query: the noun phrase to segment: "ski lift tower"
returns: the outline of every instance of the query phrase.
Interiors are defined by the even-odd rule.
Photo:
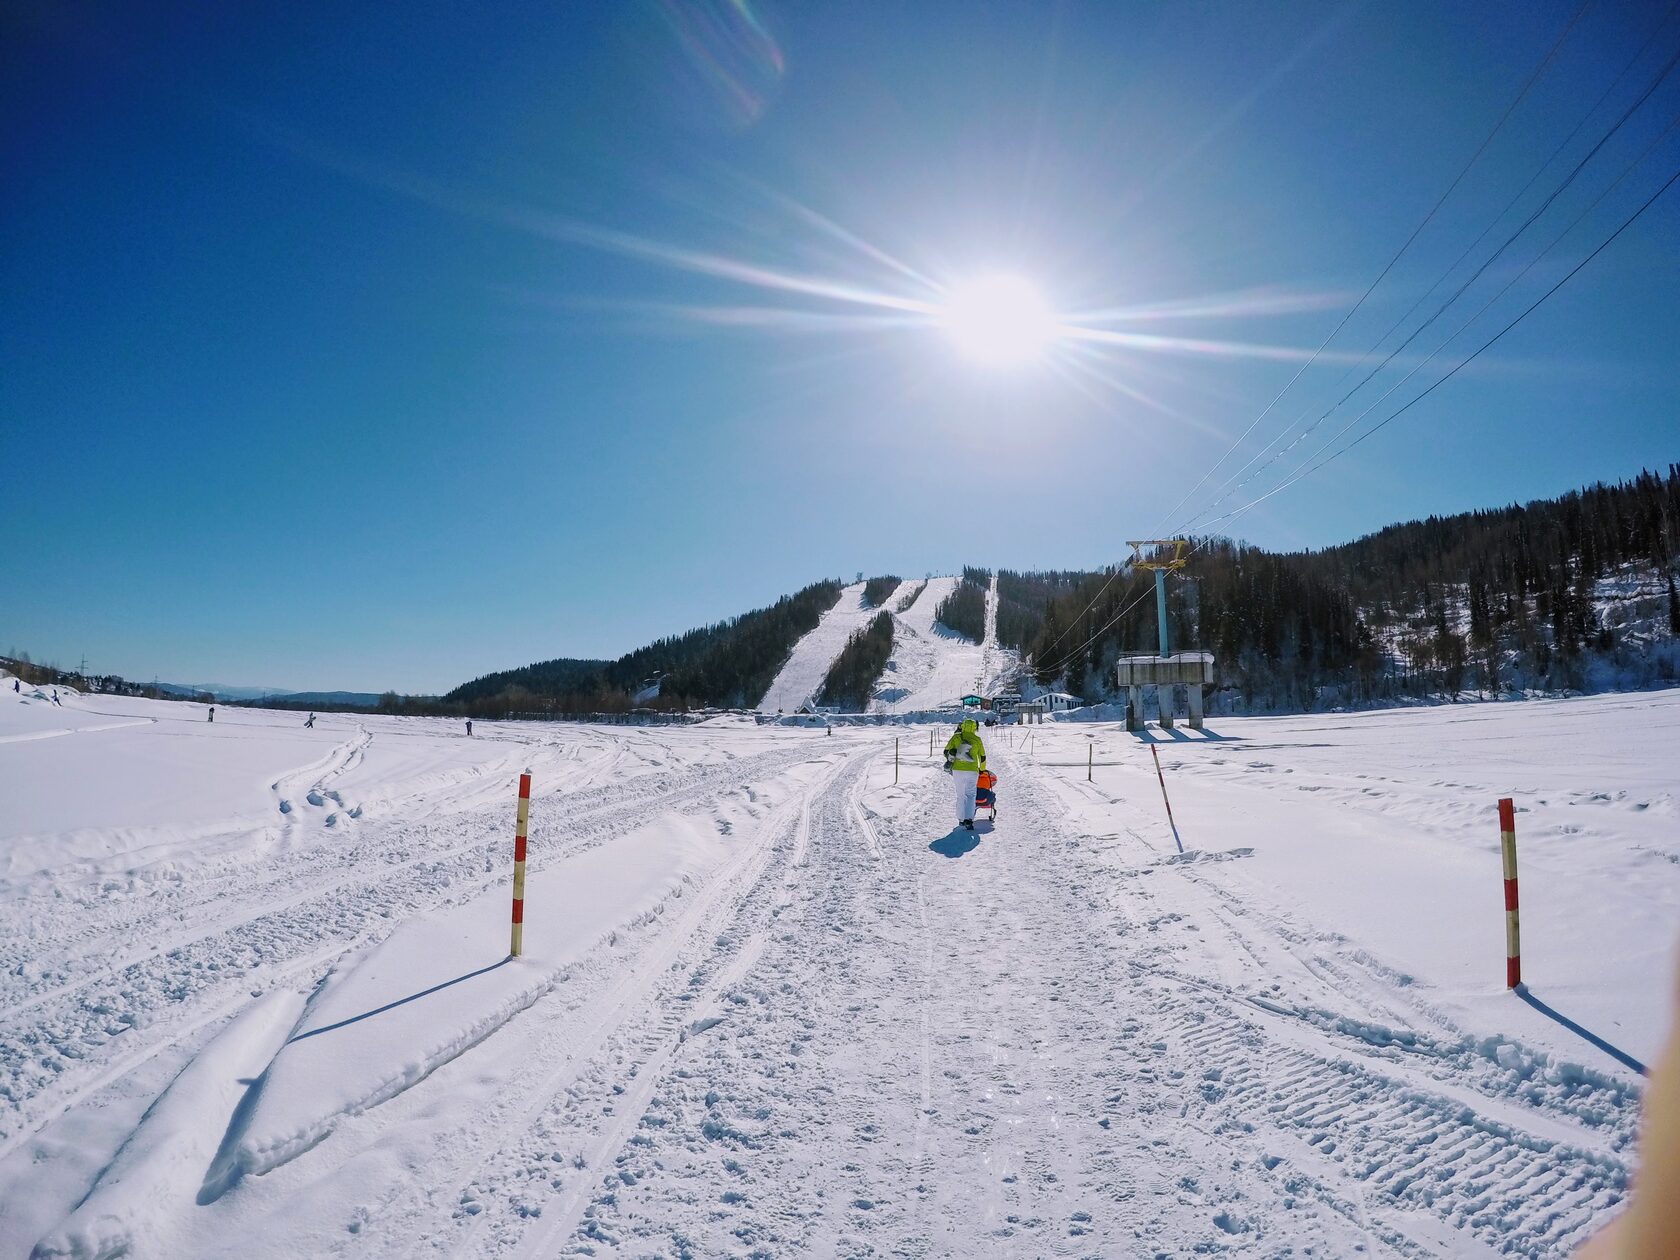
[[[1203,686],[1213,681],[1213,654],[1199,651],[1171,653],[1165,583],[1166,573],[1179,571],[1187,564],[1189,543],[1186,539],[1158,540],[1127,541],[1134,551],[1131,567],[1154,570],[1159,651],[1155,657],[1146,655],[1122,656],[1117,663],[1117,683],[1128,690],[1126,729],[1135,731],[1143,729],[1143,688],[1155,686],[1160,726],[1166,730],[1173,727],[1176,685],[1186,685],[1190,727],[1203,728]]]

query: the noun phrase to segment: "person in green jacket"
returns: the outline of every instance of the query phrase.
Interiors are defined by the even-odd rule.
[[[974,719],[966,717],[944,747],[945,769],[953,776],[958,822],[962,827],[973,831],[976,804],[977,776],[986,763],[986,753]]]

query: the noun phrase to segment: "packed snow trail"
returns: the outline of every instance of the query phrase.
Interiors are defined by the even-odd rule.
[[[517,1228],[520,1255],[658,1252],[930,1255],[1274,1253],[1282,1247],[1336,1254],[1455,1255],[1477,1250],[1559,1256],[1618,1200],[1626,1184],[1635,1095],[1624,1083],[1591,1074],[1548,1097],[1529,1084],[1536,1060],[1514,1046],[1508,1068],[1454,1042],[1382,1027],[1305,960],[1283,950],[1265,966],[1195,886],[1173,872],[1119,882],[1092,857],[1098,845],[1065,827],[1037,774],[1003,754],[1007,822],[978,838],[947,834],[946,780],[924,770],[912,790],[847,796],[842,778],[813,811],[808,868],[754,959],[703,1014],[720,1016],[635,1093],[640,1110],[617,1147],[589,1161],[590,1202]],[[880,832],[879,856],[856,820]],[[464,1254],[498,1254],[477,1240]]]
[[[270,802],[264,823],[208,833],[202,852],[152,816],[146,842],[28,837],[8,894],[1,1062],[9,1154],[0,1158],[0,1254],[89,1255],[123,1245],[133,1257],[284,1256],[899,1255],[1353,1254],[1561,1256],[1615,1209],[1629,1178],[1639,1079],[1552,1025],[1514,1035],[1517,1003],[1458,1006],[1402,969],[1407,945],[1380,952],[1324,925],[1323,907],[1231,877],[1266,865],[1290,828],[1360,835],[1375,862],[1386,833],[1425,830],[1426,782],[1313,779],[1266,769],[1288,749],[1304,765],[1365,718],[1232,722],[1222,743],[1180,744],[1168,772],[1192,828],[1193,861],[1171,856],[1153,775],[1122,760],[1141,746],[1113,729],[1053,727],[990,732],[1002,784],[1000,822],[972,837],[950,829],[949,784],[918,739],[900,738],[902,783],[893,787],[893,730],[808,731],[729,720],[677,730],[497,725],[469,743],[449,724],[374,718],[343,723],[227,803]],[[509,1003],[474,977],[502,951],[513,775],[534,766],[532,886],[578,871],[621,888],[625,909],[561,915],[530,903],[526,939],[551,974]],[[1660,750],[1641,769],[1636,748],[1618,753],[1635,861],[1660,833],[1664,800],[1632,787],[1662,781]],[[1367,717],[1385,746],[1408,721],[1463,765],[1477,746],[1456,724],[1481,712]],[[139,705],[159,722],[95,739],[166,739],[190,771],[208,755],[204,729]],[[234,712],[216,737],[284,751],[273,717]],[[263,1127],[300,1133],[284,1160],[228,1164]],[[1606,976],[1633,1005],[1662,1000],[1665,976]],[[429,941],[423,977],[384,974],[417,931]],[[1430,847],[1416,879],[1458,879],[1449,855]],[[1107,742],[1093,785],[1080,752],[1089,733]],[[288,1048],[264,1046],[306,998]],[[337,975],[365,987],[365,1000],[332,999]],[[1663,745],[1671,727],[1647,714],[1642,729]],[[1321,813],[1319,786],[1346,796]]]
[[[1000,650],[997,633],[997,617],[999,601],[997,574],[994,570],[990,578],[986,597],[981,674],[977,689],[979,694],[989,697],[997,693],[1012,664],[1015,653]]]

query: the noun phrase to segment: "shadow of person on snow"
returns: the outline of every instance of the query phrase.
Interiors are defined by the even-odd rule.
[[[960,858],[972,851],[978,846],[978,835],[961,827],[954,827],[950,833],[931,842],[929,846],[930,850],[942,856],[953,859]]]

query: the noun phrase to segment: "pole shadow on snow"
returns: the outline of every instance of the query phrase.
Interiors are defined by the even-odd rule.
[[[254,1114],[256,1106],[268,1082],[271,1065],[257,1078],[240,1080],[247,1087],[226,1128],[223,1137],[202,1181],[196,1200],[200,1206],[214,1203],[246,1175],[239,1156],[239,1146]],[[352,1017],[289,1038],[285,1044],[299,1041],[355,1023],[495,970],[512,961],[512,956]]]
[[[979,841],[976,833],[957,827],[946,835],[935,840],[928,846],[931,851],[945,857],[955,859],[960,858],[977,848]]]
[[[1514,991],[1518,997],[1533,1008],[1584,1039],[1625,1066],[1644,1075],[1648,1075],[1646,1066],[1638,1060],[1559,1012],[1532,994],[1526,984],[1519,984]]]
[[[505,966],[513,960],[510,955],[497,962],[464,974],[370,1010],[289,1038],[288,1044],[327,1033],[378,1015]]]

